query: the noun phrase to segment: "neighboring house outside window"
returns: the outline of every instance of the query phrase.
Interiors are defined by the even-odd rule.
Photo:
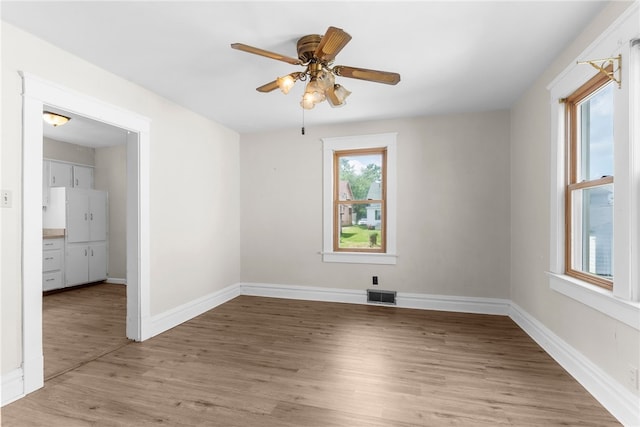
[[[330,138],[323,138],[323,181],[324,185],[323,208],[323,262],[334,262],[385,264],[396,264],[396,133]]]
[[[353,225],[353,210],[352,205],[348,204],[341,204],[339,212],[340,224],[343,226],[348,226]],[[353,194],[351,190],[351,187],[348,181],[340,180],[339,183],[339,192],[341,200],[353,200]]]

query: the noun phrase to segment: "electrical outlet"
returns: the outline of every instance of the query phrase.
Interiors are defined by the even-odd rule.
[[[627,370],[628,376],[629,385],[635,390],[638,390],[639,386],[638,381],[638,368],[634,366],[630,365],[629,365]]]
[[[378,285],[378,276],[372,276],[372,284],[374,285]]]
[[[12,194],[10,190],[1,190],[0,197],[1,197],[0,202],[0,206],[3,208],[11,208],[12,206]]]

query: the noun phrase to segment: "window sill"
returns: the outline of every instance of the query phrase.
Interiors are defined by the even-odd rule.
[[[594,285],[585,282],[565,275],[547,272],[550,280],[550,288],[560,293],[592,308],[610,317],[628,325],[637,330],[640,330],[640,303],[634,302],[626,301],[614,296],[612,292]]]
[[[397,260],[397,255],[386,253],[383,254],[379,253],[360,253],[330,252],[322,252],[323,262],[345,263],[366,264],[376,264],[395,265]]]

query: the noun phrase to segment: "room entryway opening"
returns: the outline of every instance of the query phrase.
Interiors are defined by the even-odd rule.
[[[43,197],[43,141],[44,133],[43,112],[45,108],[53,108],[109,126],[126,131],[126,190],[126,205],[124,222],[126,229],[126,256],[125,265],[126,297],[126,337],[132,340],[141,341],[147,337],[145,322],[149,316],[149,119],[122,108],[68,89],[26,73],[21,73],[23,80],[23,190],[22,217],[23,221],[22,256],[23,295],[22,306],[23,314],[22,337],[23,343],[22,366],[24,394],[31,393],[44,385],[43,328],[43,217],[42,213]]]
[[[42,204],[43,226],[43,292],[42,313],[44,372],[45,381],[83,365],[130,342],[126,335],[126,313],[127,193],[127,144],[129,131],[45,104],[43,113],[68,120],[64,124],[48,123],[43,124],[43,193]]]

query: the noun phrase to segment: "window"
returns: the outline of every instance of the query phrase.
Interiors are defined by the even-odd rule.
[[[549,231],[550,252],[548,278],[551,289],[638,330],[640,309],[640,225],[638,221],[640,210],[640,122],[636,118],[640,112],[640,33],[637,25],[640,9],[636,4],[628,9],[583,52],[549,84],[551,120],[550,216]],[[610,83],[583,61],[620,56],[621,60],[615,82]]]
[[[333,163],[334,173],[333,183],[335,194],[333,202],[334,219],[333,242],[333,251],[338,252],[365,252],[384,253],[386,242],[385,210],[386,206],[385,172],[386,168],[386,148],[375,148],[359,150],[335,151]]]
[[[565,268],[568,275],[611,290],[613,286],[613,219],[614,187],[614,142],[613,127],[614,117],[613,98],[614,84],[605,74],[599,73],[565,100],[566,130],[568,182],[565,193],[566,222],[565,227]]]
[[[381,134],[323,139],[323,181],[324,185],[323,214],[323,261],[328,262],[383,264],[396,264],[396,133]]]

